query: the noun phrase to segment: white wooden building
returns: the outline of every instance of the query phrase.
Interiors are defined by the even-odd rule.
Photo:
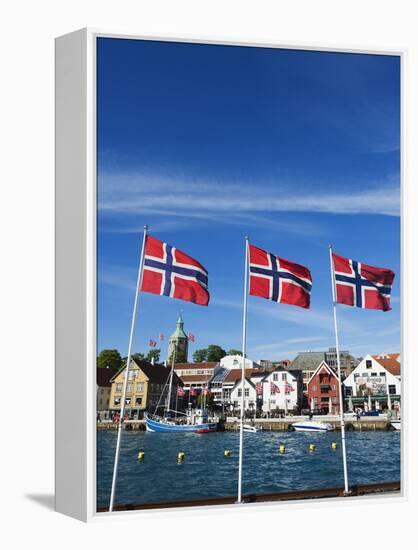
[[[266,375],[262,380],[262,409],[264,413],[269,413],[275,410],[280,410],[286,413],[291,412],[297,409],[299,405],[299,400],[301,396],[301,382],[298,376],[282,367],[279,367],[272,372]]]
[[[401,394],[401,367],[399,354],[381,354],[376,356],[368,355],[364,358],[350,375],[345,379],[343,383],[346,405],[348,409],[353,409],[358,407],[367,410],[374,409],[376,410],[397,408],[395,406],[400,404]]]

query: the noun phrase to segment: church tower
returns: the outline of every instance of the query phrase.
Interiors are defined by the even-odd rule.
[[[173,359],[173,352],[176,351],[175,358],[176,363],[184,362],[188,362],[188,338],[184,330],[184,323],[181,314],[180,314],[176,324],[176,329],[174,333],[170,336],[168,344],[168,361],[170,365]]]

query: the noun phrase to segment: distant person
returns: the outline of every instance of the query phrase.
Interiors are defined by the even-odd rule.
[[[311,410],[309,413],[309,420],[312,420],[313,416],[313,412]]]

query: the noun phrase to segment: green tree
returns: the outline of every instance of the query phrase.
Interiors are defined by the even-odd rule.
[[[175,353],[174,362],[175,363],[182,363],[186,362],[186,355],[185,351],[178,351]],[[168,364],[171,365],[173,360],[173,353],[169,356],[168,360]]]
[[[217,362],[221,359],[226,356],[226,351],[221,347],[217,345],[209,345],[207,349],[207,361],[210,362]]]
[[[238,355],[242,356],[242,351],[237,349],[231,348],[232,349],[228,350],[227,355]]]
[[[122,366],[122,359],[120,354],[117,349],[103,349],[99,354],[97,358],[97,366],[100,368],[108,367],[119,368]]]
[[[147,355],[146,358],[147,361],[152,362],[153,359],[154,361],[154,363],[158,363],[160,359],[160,355],[161,351],[160,349],[153,349],[149,350]]]
[[[203,349],[197,349],[193,354],[193,359],[195,363],[205,362],[207,359],[207,352],[208,352],[207,348]]]

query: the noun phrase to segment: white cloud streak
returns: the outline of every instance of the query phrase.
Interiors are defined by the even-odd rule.
[[[215,182],[206,183],[143,175],[142,174],[118,175],[102,175],[99,208],[102,213],[128,213],[152,212],[170,216],[179,216],[186,215],[191,218],[210,219],[229,218],[243,214],[247,220],[249,214],[291,212],[305,212],[339,214],[376,214],[390,216],[399,216],[400,208],[400,199],[399,186],[395,183],[367,186],[363,190],[352,192],[345,190],[329,192],[320,192],[320,181],[316,187],[317,191],[305,191],[303,185],[298,185],[291,189],[278,183],[274,186],[260,183],[259,185]]]

